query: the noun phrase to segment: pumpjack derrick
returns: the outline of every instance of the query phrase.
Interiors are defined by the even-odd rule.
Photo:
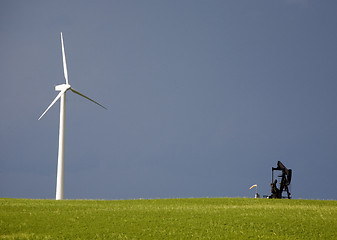
[[[291,169],[287,169],[280,161],[277,162],[277,166],[276,168],[272,167],[272,177],[271,190],[271,194],[268,198],[279,198],[277,199],[286,198],[291,199],[291,194],[289,190],[289,186],[291,182],[292,175],[292,171]],[[274,172],[275,170],[278,174],[274,179]],[[277,186],[277,179],[279,179],[279,189]],[[283,196],[283,192],[286,192],[287,196]]]

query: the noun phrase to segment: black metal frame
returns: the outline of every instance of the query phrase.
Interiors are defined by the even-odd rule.
[[[291,194],[289,191],[289,187],[291,180],[292,175],[292,171],[291,169],[287,169],[279,160],[276,168],[272,167],[272,179],[271,188],[272,196],[271,194],[270,198],[286,198],[291,199]],[[282,171],[282,174],[277,176],[281,178],[280,188],[278,189],[276,185],[277,181],[276,177],[274,180],[274,171]],[[287,196],[283,196],[282,194],[284,190],[285,192],[286,190]]]

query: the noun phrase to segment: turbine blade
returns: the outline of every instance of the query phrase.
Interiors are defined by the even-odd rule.
[[[70,89],[71,91],[89,100],[105,109],[107,109],[107,108],[95,101],[86,96],[71,88]]]
[[[66,84],[70,84],[68,82],[68,75],[66,61],[65,52],[64,48],[63,35],[61,31],[61,37],[62,49],[63,65],[64,75],[66,82]]]
[[[67,89],[66,89],[62,91],[61,91],[52,102],[44,112],[39,118],[38,120],[40,120],[46,113],[55,103],[62,95],[63,94],[65,93]]]

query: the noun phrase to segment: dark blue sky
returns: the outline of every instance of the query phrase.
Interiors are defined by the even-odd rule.
[[[296,0],[261,1],[7,1],[0,2],[0,64],[1,82],[0,197],[29,198],[55,198],[59,113],[58,103],[40,121],[36,120],[55,97],[54,85],[64,83],[60,36],[63,31],[70,83],[76,89],[108,107],[108,112],[72,93],[67,93],[65,173],[65,198],[101,199],[212,197],[252,197],[256,191],[247,189],[257,183],[260,195],[270,194],[271,169],[279,160],[287,167],[293,169],[292,192],[294,198],[323,199],[337,199],[337,189],[335,182],[337,161],[337,1]]]

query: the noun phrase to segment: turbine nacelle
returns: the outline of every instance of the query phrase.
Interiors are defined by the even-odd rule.
[[[67,84],[59,84],[61,85],[56,85],[55,87],[55,91],[66,91],[71,88],[71,85]]]

